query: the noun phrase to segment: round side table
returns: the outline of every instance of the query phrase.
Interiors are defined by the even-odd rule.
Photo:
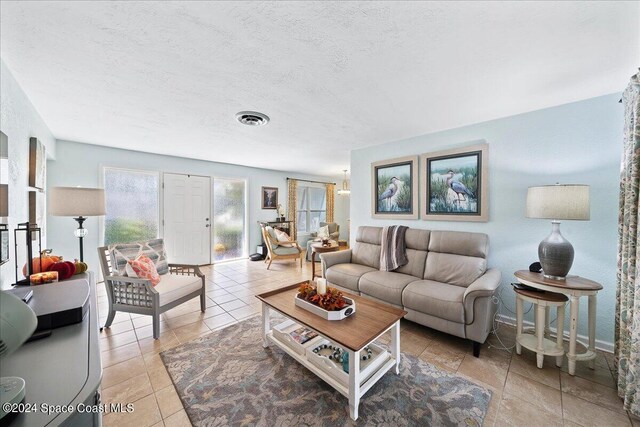
[[[544,277],[542,273],[534,273],[527,270],[520,270],[513,273],[519,282],[538,289],[555,293],[561,293],[569,296],[570,306],[570,319],[569,330],[570,334],[569,345],[569,350],[566,354],[568,361],[568,370],[570,375],[575,375],[576,361],[589,361],[589,368],[594,369],[594,360],[596,357],[595,342],[596,316],[596,294],[603,288],[601,284],[588,279],[577,276],[570,275],[563,280],[558,280]],[[581,296],[588,296],[588,339],[589,341],[586,352],[580,354],[576,354],[577,335],[579,300]]]
[[[310,246],[312,253],[312,260],[311,258],[312,266],[312,281],[316,278],[315,267],[315,258],[317,253],[321,253],[334,252],[339,250],[339,245],[334,241],[329,241],[329,246],[323,246],[321,242],[313,243]]]
[[[516,310],[517,320],[516,343],[516,354],[521,355],[521,346],[536,353],[537,367],[542,368],[545,355],[556,357],[556,366],[561,367],[564,354],[563,339],[563,333],[557,334],[556,343],[545,337],[545,332],[548,332],[549,326],[549,307],[557,307],[557,331],[563,331],[564,321],[564,308],[568,298],[562,294],[547,292],[538,292],[527,290],[514,288],[516,295]],[[527,332],[532,328],[523,329],[523,302],[526,301],[535,305],[535,319],[534,323],[533,334]]]

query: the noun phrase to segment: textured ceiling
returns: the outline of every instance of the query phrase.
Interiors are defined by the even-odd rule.
[[[0,54],[55,136],[61,139],[275,169],[333,175],[348,166],[349,150],[570,102],[622,90],[640,62],[640,2],[615,3],[549,2],[218,2],[0,2]],[[258,110],[272,117],[270,125],[254,128],[241,125],[233,119],[236,111]]]

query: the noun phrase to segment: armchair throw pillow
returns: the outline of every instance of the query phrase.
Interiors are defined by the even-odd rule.
[[[128,276],[136,278],[146,279],[150,280],[153,286],[156,286],[161,280],[154,263],[150,258],[145,255],[140,255],[134,260],[127,260],[126,271]]]
[[[321,227],[318,229],[317,236],[319,238],[330,238],[329,225]]]
[[[115,244],[109,245],[109,250],[111,258],[111,265],[113,274],[125,276],[127,275],[126,267],[129,260],[134,260],[141,255],[145,255],[153,262],[158,274],[162,275],[168,273],[168,264],[163,239],[153,239],[148,241],[120,244]]]
[[[288,247],[292,247],[291,239],[289,235],[285,232],[281,230],[277,229],[274,229],[278,242],[282,242],[280,246]]]

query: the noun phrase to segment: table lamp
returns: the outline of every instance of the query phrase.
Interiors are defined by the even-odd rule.
[[[78,229],[73,233],[79,239],[80,261],[83,261],[83,238],[88,234],[88,230],[83,227],[83,222],[90,216],[96,216],[105,215],[105,194],[103,189],[95,188],[71,187],[53,187],[50,192],[49,214],[55,216],[72,216],[78,223]]]
[[[527,195],[526,208],[526,218],[543,218],[552,220],[552,230],[550,235],[539,244],[538,253],[544,276],[551,279],[564,280],[571,268],[574,257],[574,249],[570,242],[563,237],[560,232],[560,220],[590,220],[589,185],[552,185],[529,187]]]

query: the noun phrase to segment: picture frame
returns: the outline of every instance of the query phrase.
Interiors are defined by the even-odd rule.
[[[454,149],[422,154],[420,159],[422,173],[421,178],[423,200],[421,216],[423,220],[465,221],[484,222],[489,221],[488,166],[488,144],[483,143]]]
[[[31,137],[30,140],[29,163],[29,176],[28,183],[29,187],[36,188],[43,191],[45,187],[46,163],[46,154],[45,147],[36,137]]]
[[[4,264],[9,261],[9,236],[8,225],[0,223],[0,265]]]
[[[0,224],[8,223],[9,211],[9,169],[8,146],[8,139],[7,135],[0,131]]]
[[[276,210],[278,206],[278,187],[268,187],[264,186],[261,188],[262,202],[262,209]]]
[[[418,170],[418,155],[408,156],[375,162],[371,164],[371,210],[372,218],[387,219],[418,219],[419,211],[418,199],[419,195],[418,188],[419,179]]]

